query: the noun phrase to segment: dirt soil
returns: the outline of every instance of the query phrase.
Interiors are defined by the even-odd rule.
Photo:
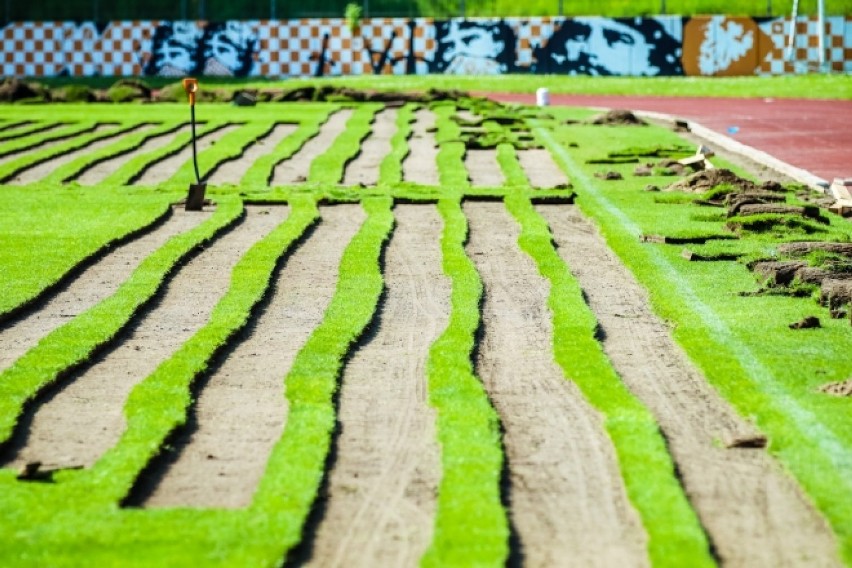
[[[520,542],[519,554],[527,566],[563,566],[567,557],[576,566],[647,566],[646,535],[635,510],[628,499],[613,448],[598,413],[587,402],[575,384],[566,379],[553,358],[551,316],[547,306],[549,287],[530,258],[517,247],[519,228],[502,203],[468,202],[463,206],[470,223],[470,239],[467,250],[482,277],[485,289],[482,338],[478,347],[477,370],[501,419],[508,470],[510,517]]]
[[[465,164],[472,187],[501,187],[505,182],[505,178],[497,161],[497,157],[496,150],[467,150],[465,154]]]
[[[554,161],[550,152],[544,149],[529,149],[516,151],[521,166],[527,176],[531,187],[536,188],[547,188],[566,187],[570,182],[566,175]]]
[[[664,189],[667,191],[680,191],[698,193],[702,193],[722,184],[727,184],[732,186],[739,190],[754,190],[757,186],[755,183],[749,180],[742,178],[728,169],[721,168],[715,169],[698,171],[682,179],[671,184]]]
[[[180,151],[161,160],[148,164],[140,177],[134,181],[134,185],[157,185],[167,182],[181,167],[192,159],[192,145],[188,142]],[[230,124],[224,127],[197,137],[196,144],[198,154],[213,146],[216,142],[231,132],[238,130],[241,126],[234,124]]]
[[[123,408],[131,389],[152,372],[207,321],[214,306],[229,285],[231,269],[247,250],[282,221],[286,215],[286,207],[248,207],[246,220],[221,237],[177,272],[156,304],[132,329],[127,331],[115,346],[48,395],[41,402],[28,409],[21,421],[11,448],[15,456],[7,465],[18,467],[28,462],[40,461],[46,466],[59,467],[90,466],[107,450],[117,442],[125,428]]]
[[[596,125],[629,126],[634,125],[643,126],[647,124],[641,119],[634,115],[632,111],[621,109],[613,109],[588,120],[588,123]]]
[[[596,228],[574,207],[544,205],[537,208],[550,225],[561,255],[570,266],[601,326],[604,350],[628,387],[653,413],[666,439],[689,498],[707,532],[719,559],[727,566],[838,566],[837,545],[830,529],[795,483],[763,449],[725,448],[726,441],[752,439],[760,435],[753,425],[739,417],[708,383],[673,340],[670,328],[651,311],[647,294],[610,250]]]
[[[161,134],[148,139],[137,148],[131,151],[108,159],[98,163],[87,169],[79,176],[74,180],[80,184],[88,186],[98,184],[126,163],[138,156],[148,154],[153,152],[168,144],[178,136],[184,133],[190,132],[190,125],[185,125],[177,130]]]
[[[380,166],[383,160],[391,151],[391,140],[397,131],[396,123],[398,111],[394,109],[386,109],[377,113],[372,124],[372,132],[361,144],[360,151],[356,158],[347,164],[344,176],[343,184],[349,186],[355,185],[374,186],[378,183]]]
[[[256,160],[274,150],[278,144],[297,130],[298,124],[276,124],[269,134],[259,139],[243,152],[240,157],[219,164],[206,178],[207,183],[211,185],[232,184],[238,185],[246,172]]]
[[[297,184],[306,181],[309,173],[311,164],[315,158],[325,152],[339,134],[345,130],[346,124],[353,113],[352,109],[343,109],[332,114],[321,127],[317,135],[310,139],[294,154],[288,159],[280,163],[274,168],[270,186]]]
[[[13,179],[5,182],[12,185],[23,185],[37,182],[50,174],[56,169],[82,156],[97,152],[118,142],[124,137],[136,133],[149,130],[154,127],[149,124],[141,124],[136,127],[87,145],[75,151],[64,153],[59,156],[26,169],[18,173]]]
[[[838,382],[830,383],[822,386],[819,390],[824,393],[836,396],[852,397],[852,378],[846,379],[848,380]]]
[[[244,507],[250,504],[274,444],[280,439],[287,416],[284,380],[298,351],[321,320],[334,292],[343,251],[365,218],[363,211],[359,205],[341,205],[321,208],[322,221],[306,241],[290,255],[275,281],[271,299],[260,315],[251,325],[245,338],[233,347],[222,364],[198,386],[197,402],[188,421],[188,426],[173,443],[174,451],[167,454],[151,469],[139,488],[139,503],[147,507]]]
[[[421,109],[415,112],[415,121],[412,128],[412,134],[409,140],[409,146],[410,152],[403,162],[403,180],[417,184],[434,186],[439,184],[439,176],[437,166],[437,159],[438,149],[436,144],[434,132],[436,118],[433,112],[427,109]]]
[[[116,124],[99,124],[93,128],[74,134],[63,136],[60,138],[44,142],[37,142],[30,146],[16,150],[7,154],[0,156],[0,165],[4,164],[17,159],[22,155],[51,148],[67,142],[69,138],[73,138],[86,135],[97,134],[116,128]]]
[[[188,213],[182,208],[174,207],[171,216],[165,223],[121,246],[115,248],[96,263],[85,270],[68,285],[50,298],[43,305],[0,327],[0,371],[4,370],[52,331],[114,293],[147,256],[161,247],[173,236],[188,231],[210,216],[212,209],[201,213]]]
[[[442,221],[434,206],[398,205],[394,210],[397,224],[386,252],[384,273],[387,288],[378,322],[374,322],[373,335],[360,347],[345,369],[340,396],[339,418],[342,428],[336,443],[336,457],[330,474],[326,507],[314,539],[309,565],[326,567],[343,566],[415,566],[432,540],[437,489],[441,475],[440,452],[436,439],[434,411],[428,402],[426,363],[430,346],[445,329],[450,311],[450,283],[443,273],[440,246]]]

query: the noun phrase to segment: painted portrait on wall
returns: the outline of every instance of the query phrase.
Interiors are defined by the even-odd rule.
[[[515,66],[516,56],[516,36],[511,27],[504,21],[447,20],[434,22],[436,47],[433,59],[430,63],[430,73],[470,75],[490,75],[513,72]]]
[[[202,75],[246,77],[250,74],[255,61],[258,40],[249,22],[229,21],[222,23],[212,23],[206,26],[202,39],[202,58],[203,66],[201,70]]]
[[[203,32],[194,22],[169,22],[157,26],[153,34],[151,42],[151,53],[144,67],[144,74],[171,77],[180,77],[192,74],[196,71],[197,54]]]
[[[588,17],[566,19],[542,45],[533,50],[533,72],[579,75],[630,75],[637,76],[680,75],[684,73],[681,64],[681,40],[676,37],[659,21],[653,18],[611,18]]]
[[[685,72],[690,75],[753,75],[771,50],[773,46],[771,38],[764,33],[752,18],[736,18],[724,16],[693,17],[684,25],[685,35],[683,49],[683,64]]]

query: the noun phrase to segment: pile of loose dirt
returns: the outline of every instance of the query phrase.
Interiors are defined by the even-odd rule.
[[[339,102],[343,101],[360,102],[380,102],[390,106],[395,106],[407,103],[427,103],[439,101],[453,101],[464,98],[469,97],[467,93],[457,90],[430,89],[423,93],[413,92],[371,91],[354,89],[347,87],[337,87],[327,85],[319,87],[307,86],[288,90],[262,90],[258,92],[258,100],[268,100],[274,102],[297,102],[301,101],[324,102]]]
[[[0,102],[15,102],[21,100],[38,98],[44,96],[44,89],[41,85],[23,82],[16,78],[11,77],[4,79],[0,85]]]
[[[648,124],[637,117],[629,110],[615,109],[592,118],[587,121],[588,124],[601,125],[629,126],[633,125],[638,126],[645,126]]]
[[[698,193],[702,193],[723,184],[727,184],[738,190],[744,191],[757,189],[757,185],[751,181],[740,177],[728,169],[713,169],[711,170],[703,170],[695,173],[666,187],[666,191],[680,191]]]

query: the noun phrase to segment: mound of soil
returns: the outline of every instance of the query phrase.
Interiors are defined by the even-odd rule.
[[[320,87],[307,86],[288,90],[268,90],[262,91],[263,97],[276,102],[291,102],[306,101],[323,102],[327,101],[332,102],[350,101],[355,102],[380,102],[390,106],[394,106],[412,102],[421,103],[450,100],[454,101],[460,99],[470,97],[467,93],[457,90],[430,89],[422,93],[416,93],[385,91],[371,91],[359,90],[346,87],[336,87],[327,85]]]
[[[0,102],[13,102],[25,99],[37,98],[43,95],[43,89],[39,88],[41,86],[28,84],[13,77],[4,79],[0,85]]]
[[[723,184],[727,184],[740,191],[749,191],[754,190],[758,187],[754,182],[740,177],[728,169],[714,169],[710,170],[703,170],[695,173],[666,187],[666,191],[680,191],[698,193],[703,193],[715,187]]]
[[[629,110],[615,109],[592,118],[588,122],[589,124],[600,125],[607,125],[628,126],[632,125],[637,126],[645,126],[648,124],[637,117]]]

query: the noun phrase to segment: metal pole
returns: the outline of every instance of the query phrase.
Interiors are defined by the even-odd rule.
[[[767,0],[767,4],[766,13],[767,16],[772,16],[772,0]]]
[[[363,17],[365,18],[369,17],[369,0],[364,0],[363,13]]]
[[[660,13],[662,14],[666,14],[666,0],[661,0],[661,9]]]
[[[825,11],[824,0],[818,0],[818,26],[819,68],[820,72],[824,72],[826,63],[825,50]]]
[[[558,5],[558,14],[559,16],[563,16],[563,0],[559,0]]]
[[[276,18],[276,13],[275,15],[276,9],[276,0],[270,0],[270,20],[275,20]]]
[[[460,0],[460,14],[462,18],[464,18],[466,14],[465,0]]]
[[[798,11],[798,0],[794,0],[793,5],[790,26],[790,31],[788,39],[787,52],[787,60],[792,62],[794,55],[794,44],[796,32],[796,23]]]

